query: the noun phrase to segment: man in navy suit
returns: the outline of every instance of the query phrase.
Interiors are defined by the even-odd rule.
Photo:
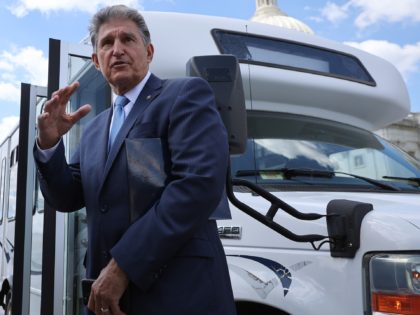
[[[34,152],[37,163],[42,190],[46,200],[60,211],[71,212],[86,206],[88,226],[88,247],[86,259],[87,277],[94,279],[88,305],[89,313],[102,314],[142,314],[176,315],[201,314],[230,315],[236,313],[225,255],[218,234],[215,219],[229,218],[230,214],[224,190],[229,155],[226,132],[215,106],[214,96],[207,82],[199,78],[161,80],[148,71],[154,51],[146,24],[138,11],[119,5],[102,9],[92,19],[90,32],[93,48],[92,61],[107,80],[115,94],[126,98],[123,115],[125,119],[111,144],[110,137],[118,120],[116,105],[98,115],[85,127],[77,152],[68,164],[65,158],[62,137],[75,123],[90,111],[90,106],[86,104],[73,113],[65,113],[66,104],[79,83],[74,83],[55,92],[38,118],[38,138]],[[142,190],[129,185],[126,143],[130,140],[137,142],[146,139],[160,139],[167,177],[161,195],[133,221],[130,215],[130,188],[142,199]],[[123,296],[126,303],[122,306]]]

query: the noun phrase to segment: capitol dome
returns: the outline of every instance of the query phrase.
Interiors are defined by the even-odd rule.
[[[310,34],[314,34],[313,30],[308,26],[304,23],[294,18],[289,16],[280,10],[277,4],[277,0],[256,0],[256,10],[255,15],[250,19],[253,21],[269,24],[285,28],[296,30]]]

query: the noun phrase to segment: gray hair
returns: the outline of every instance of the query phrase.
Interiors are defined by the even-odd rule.
[[[89,27],[90,39],[95,52],[97,48],[98,33],[101,26],[106,23],[115,18],[120,19],[127,19],[133,22],[137,25],[141,35],[145,44],[146,45],[150,44],[151,40],[150,33],[145,21],[142,15],[136,10],[128,7],[124,5],[116,5],[103,8],[96,13],[92,18]]]

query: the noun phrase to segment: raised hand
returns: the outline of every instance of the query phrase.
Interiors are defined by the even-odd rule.
[[[52,147],[59,141],[61,137],[71,129],[73,125],[90,112],[91,106],[87,104],[82,106],[76,111],[72,113],[66,113],[66,106],[71,96],[79,86],[79,82],[75,82],[70,85],[56,91],[52,94],[51,99],[46,102],[44,106],[44,111],[38,117],[38,144],[41,149],[47,149]]]

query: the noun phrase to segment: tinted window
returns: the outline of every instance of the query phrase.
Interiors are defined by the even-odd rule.
[[[12,152],[11,156],[11,160],[10,162],[11,164],[9,182],[10,183],[9,190],[9,196],[8,209],[7,213],[8,215],[8,219],[14,219],[16,215],[16,208],[17,186],[17,179],[18,165],[17,161],[18,151],[18,147],[16,147]]]
[[[6,185],[6,158],[3,158],[2,163],[1,161],[0,178],[0,224],[1,224],[3,220],[4,204],[4,197]]]
[[[267,66],[278,67],[297,71],[301,71],[330,76],[359,82],[370,85],[375,85],[375,81],[356,57],[336,51],[329,50],[321,47],[311,46],[289,41],[241,33],[219,30],[213,30],[212,34],[222,54],[233,54],[238,58],[240,62],[260,64]]]

